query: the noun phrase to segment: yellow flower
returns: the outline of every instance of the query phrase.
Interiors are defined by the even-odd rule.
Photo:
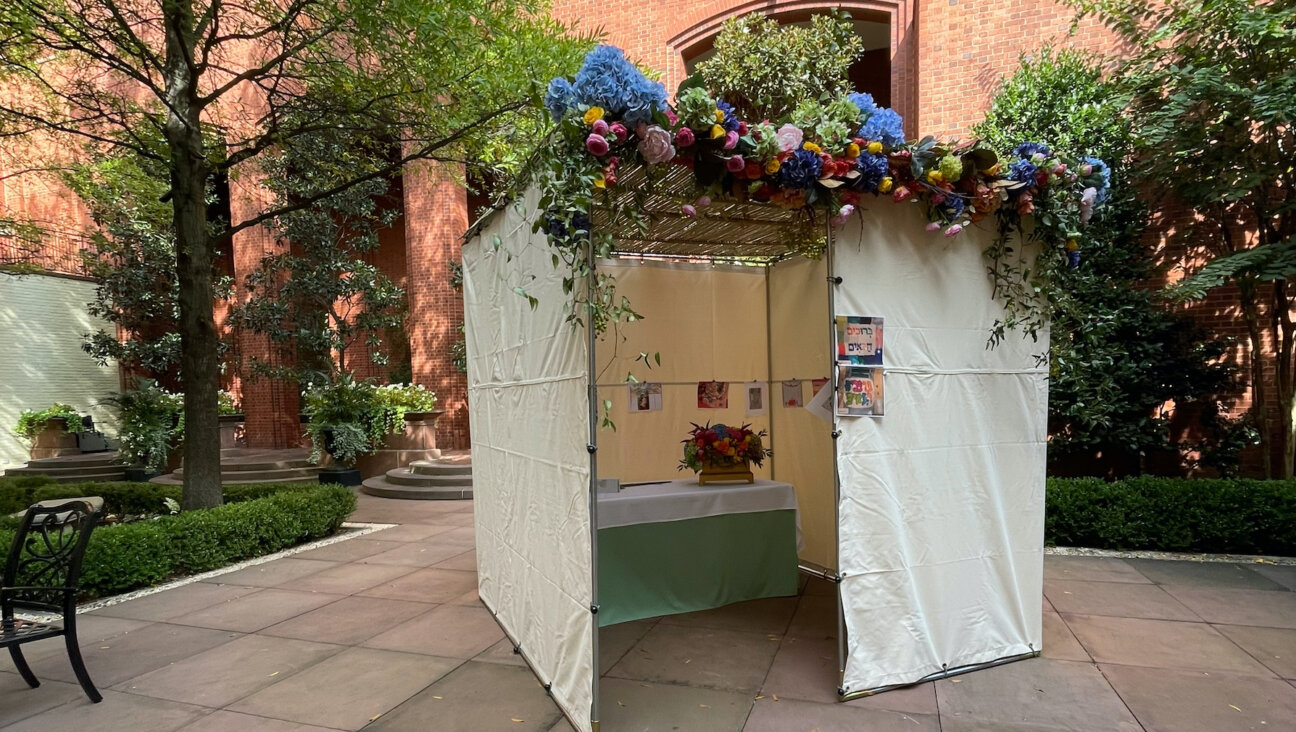
[[[803,149],[807,150],[816,154],[822,153],[822,149],[816,144],[812,142],[805,142],[803,145]]]
[[[711,139],[717,139],[725,137],[725,131],[723,127],[717,124],[712,126],[710,131],[710,135]]]
[[[723,111],[717,108],[714,113],[714,116],[716,123],[723,123],[725,115]]]
[[[994,165],[984,171],[985,174],[993,176],[998,174],[1001,168],[1001,164],[997,161]]]
[[[887,193],[891,191],[893,187],[893,179],[890,177],[885,177],[879,182],[878,191],[881,193]]]
[[[858,157],[860,153],[860,149],[858,145],[854,143],[849,143],[846,148],[846,157],[850,158],[854,158]]]
[[[595,188],[600,189],[606,189],[606,180],[604,174],[601,172],[595,175],[594,184]]]
[[[1069,239],[1066,243],[1065,247],[1066,251],[1070,252],[1078,250],[1078,244],[1075,239]]]
[[[603,108],[595,106],[588,109],[584,116],[584,121],[587,126],[591,126],[598,120],[603,119],[605,112]]]
[[[933,170],[928,173],[928,180],[933,183],[939,183],[943,181],[943,174],[938,170]]]
[[[775,157],[765,163],[764,169],[764,173],[772,175],[778,172],[781,164]]]
[[[868,151],[873,154],[878,154],[882,152],[883,146],[881,142],[877,141],[873,141],[868,144]]]

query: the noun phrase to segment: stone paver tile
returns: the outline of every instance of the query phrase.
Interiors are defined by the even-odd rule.
[[[837,596],[803,595],[800,600],[797,609],[788,627],[786,635],[790,637],[807,638],[815,638],[836,637],[837,617]]]
[[[344,595],[356,594],[379,584],[395,579],[412,571],[411,567],[351,563],[339,565],[283,585],[281,589]]]
[[[666,730],[718,732],[739,732],[753,707],[753,696],[747,693],[662,684],[653,684],[621,679],[607,678],[600,681],[600,712],[602,728],[606,730]]]
[[[78,643],[83,649],[152,625],[150,621],[111,617],[85,613],[79,613],[77,617],[77,629]],[[48,657],[55,663],[67,664],[67,654],[64,639],[55,637],[22,645],[23,654],[38,676],[41,676],[40,666]],[[5,661],[0,660],[0,670],[12,668]],[[0,659],[8,659],[8,652],[0,652]]]
[[[370,539],[371,534],[361,538],[345,540],[293,555],[295,558],[344,562],[351,562],[399,547],[402,542]]]
[[[159,698],[214,707],[225,706],[343,650],[341,646],[256,635],[248,635],[116,686],[118,690]]]
[[[451,519],[451,516],[464,517],[468,518],[468,523],[436,536],[429,540],[429,543],[458,543],[470,548],[475,547],[476,541],[475,532],[471,522],[471,514],[457,513],[446,517]]]
[[[427,732],[431,729],[441,732],[547,732],[563,715],[528,668],[468,661],[396,709],[365,728],[367,732]],[[625,729],[605,724],[605,729]]]
[[[599,675],[605,674],[624,657],[627,652],[653,627],[656,621],[646,620],[624,622],[599,629]]]
[[[692,627],[705,627],[750,632],[783,635],[798,606],[799,597],[763,599],[733,604],[709,610],[665,616],[659,621],[664,624]]]
[[[458,659],[470,659],[504,638],[503,632],[488,611],[478,608],[444,605],[408,621],[365,642],[364,646],[390,650],[405,651]]]
[[[1279,680],[1217,673],[1207,673],[1176,669],[1159,669],[1102,665],[1102,671],[1148,732],[1239,732],[1243,730],[1296,730],[1296,689]]]
[[[1042,611],[1046,613],[1051,612],[1056,612],[1056,609],[1048,599],[1048,598],[1041,593],[1041,607]]]
[[[1090,664],[1036,658],[1006,664],[935,682],[942,730],[994,730],[1000,732],[1034,731],[1075,732],[1139,732],[1139,725],[1096,667]]]
[[[158,623],[114,638],[82,646],[82,654],[91,677],[98,687],[106,688],[231,641],[239,636],[232,632]],[[57,653],[31,663],[37,676],[72,683],[77,681],[60,640],[61,657]]]
[[[1056,612],[1044,612],[1043,617],[1043,647],[1041,653],[1042,657],[1060,660],[1090,662],[1091,658],[1081,645],[1064,621]]]
[[[1296,679],[1296,630],[1240,626],[1218,625],[1216,629],[1241,647],[1279,676],[1288,679]]]
[[[1124,560],[1116,558],[1045,555],[1044,560],[1044,579],[1049,580],[1066,580],[1141,583],[1150,583],[1149,579]]]
[[[1207,624],[1157,620],[1075,615],[1062,615],[1068,626],[1096,662],[1103,663],[1169,668],[1226,671],[1272,677],[1271,672]]]
[[[336,563],[286,557],[203,580],[209,583],[258,587],[275,587],[324,570],[336,565]]]
[[[253,632],[304,613],[340,599],[340,595],[291,591],[279,589],[266,589],[248,596],[175,618],[171,622],[188,625],[246,632]]]
[[[1282,586],[1253,571],[1247,566],[1229,563],[1141,559],[1132,559],[1128,562],[1156,584],[1185,587],[1262,590],[1283,590]]]
[[[449,602],[469,592],[477,590],[477,573],[435,568],[425,568],[406,573],[398,578],[379,584],[361,592],[363,596],[434,603],[442,603]]]
[[[100,689],[104,701],[95,705],[84,697],[26,719],[6,728],[6,732],[44,732],[86,729],[108,731],[128,730],[132,732],[168,732],[179,729],[208,713],[208,709],[192,705]]]
[[[478,590],[475,587],[473,590],[450,601],[448,604],[454,605],[480,607],[482,606]]]
[[[365,536],[370,539],[382,541],[411,542],[424,540],[441,533],[449,531],[457,527],[451,524],[436,525],[432,524],[407,524],[386,528]]]
[[[87,614],[155,621],[163,621],[218,605],[262,591],[257,588],[233,585],[219,585],[202,582],[197,582],[95,610]]]
[[[473,512],[457,511],[446,513],[446,514],[436,519],[437,523],[443,523],[462,528],[473,528],[475,519]]]
[[[1271,565],[1253,564],[1247,566],[1252,570],[1290,590],[1296,591],[1296,566],[1281,566]]]
[[[438,568],[475,572],[478,570],[476,550],[470,550],[433,565]]]
[[[568,720],[564,717],[549,730],[549,732],[575,732],[575,729]]]
[[[334,728],[321,727],[221,710],[219,710],[184,728],[180,732],[331,732]]]
[[[755,693],[764,681],[780,645],[778,636],[705,628],[686,628],[658,623],[608,672],[608,676],[653,682],[684,684],[701,687]]]
[[[785,698],[827,703],[837,703],[838,672],[837,641],[829,638],[789,638],[783,638],[761,689],[761,693],[768,696],[777,695],[780,699]]]
[[[379,715],[387,713],[458,666],[461,660],[436,658],[420,655],[365,648],[352,648],[331,657],[231,705],[232,710],[310,724],[324,725],[347,730],[358,730]]]
[[[1296,593],[1284,591],[1245,590],[1170,586],[1166,588],[1177,599],[1210,623],[1296,629]]]
[[[345,645],[355,645],[396,626],[431,609],[430,604],[387,599],[360,597],[346,597],[340,600],[266,628],[259,632],[269,635]]]
[[[920,715],[876,709],[781,699],[776,702],[770,697],[756,701],[744,728],[744,732],[787,732],[791,730],[817,730],[821,732],[855,732],[862,729],[871,732],[940,732],[940,724],[936,715]]]
[[[1079,581],[1045,580],[1044,593],[1058,613],[1064,613],[1175,620],[1200,621],[1199,617],[1159,586],[1151,584]]]
[[[472,659],[479,662],[498,663],[526,667],[526,662],[519,653],[514,652],[514,647],[510,639],[506,638],[499,641]]]
[[[472,548],[457,541],[440,541],[435,538],[429,541],[405,543],[395,548],[363,559],[364,564],[379,565],[395,565],[409,567],[427,567],[457,556]]]
[[[0,727],[11,724],[20,720],[83,698],[83,693],[78,685],[62,683],[56,681],[44,680],[39,688],[32,689],[15,673],[0,673]],[[11,669],[8,652],[4,651],[3,658],[4,669]]]
[[[866,697],[845,702],[846,706],[884,710],[916,715],[938,715],[938,707],[934,682],[897,689]]]

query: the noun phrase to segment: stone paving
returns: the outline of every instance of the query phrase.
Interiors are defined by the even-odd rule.
[[[808,580],[799,595],[606,628],[602,633],[600,666],[604,731],[773,732],[860,730],[871,732],[1074,732],[1296,730],[1296,567],[1066,557],[1046,558],[1043,657],[842,704],[835,702],[834,603],[827,582]],[[27,655],[43,686],[29,690],[6,659],[0,661],[0,728],[8,730],[135,732],[319,732],[323,730],[569,732],[570,728],[477,599],[471,502],[396,502],[362,495],[354,520],[402,525],[81,615],[81,639],[89,670],[106,699],[91,706],[75,684],[60,640],[27,645]]]

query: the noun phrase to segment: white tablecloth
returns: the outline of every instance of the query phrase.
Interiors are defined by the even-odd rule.
[[[787,510],[798,511],[794,487],[788,483],[760,480],[752,484],[740,483],[700,486],[695,478],[666,482],[623,486],[619,493],[598,494],[598,527],[602,529],[638,524],[683,520],[729,514]],[[801,544],[799,512],[796,517],[798,548]]]

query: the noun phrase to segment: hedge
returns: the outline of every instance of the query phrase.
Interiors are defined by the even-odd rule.
[[[92,535],[83,566],[82,589],[86,597],[114,594],[152,585],[176,576],[206,571],[267,554],[334,533],[355,507],[355,496],[347,487],[330,484],[256,484],[226,487],[226,497],[239,496],[246,498],[217,507],[161,516],[156,519],[98,527]],[[0,530],[0,562],[7,555],[14,532]],[[146,494],[122,489],[115,495],[138,497]],[[142,486],[147,484],[93,484],[97,486]],[[103,495],[109,491],[89,493]]]
[[[1045,540],[1050,545],[1125,550],[1147,550],[1296,556],[1296,480],[1269,481],[1245,479],[1190,479],[1140,477],[1111,482],[1096,478],[1054,478],[1047,480]]]

